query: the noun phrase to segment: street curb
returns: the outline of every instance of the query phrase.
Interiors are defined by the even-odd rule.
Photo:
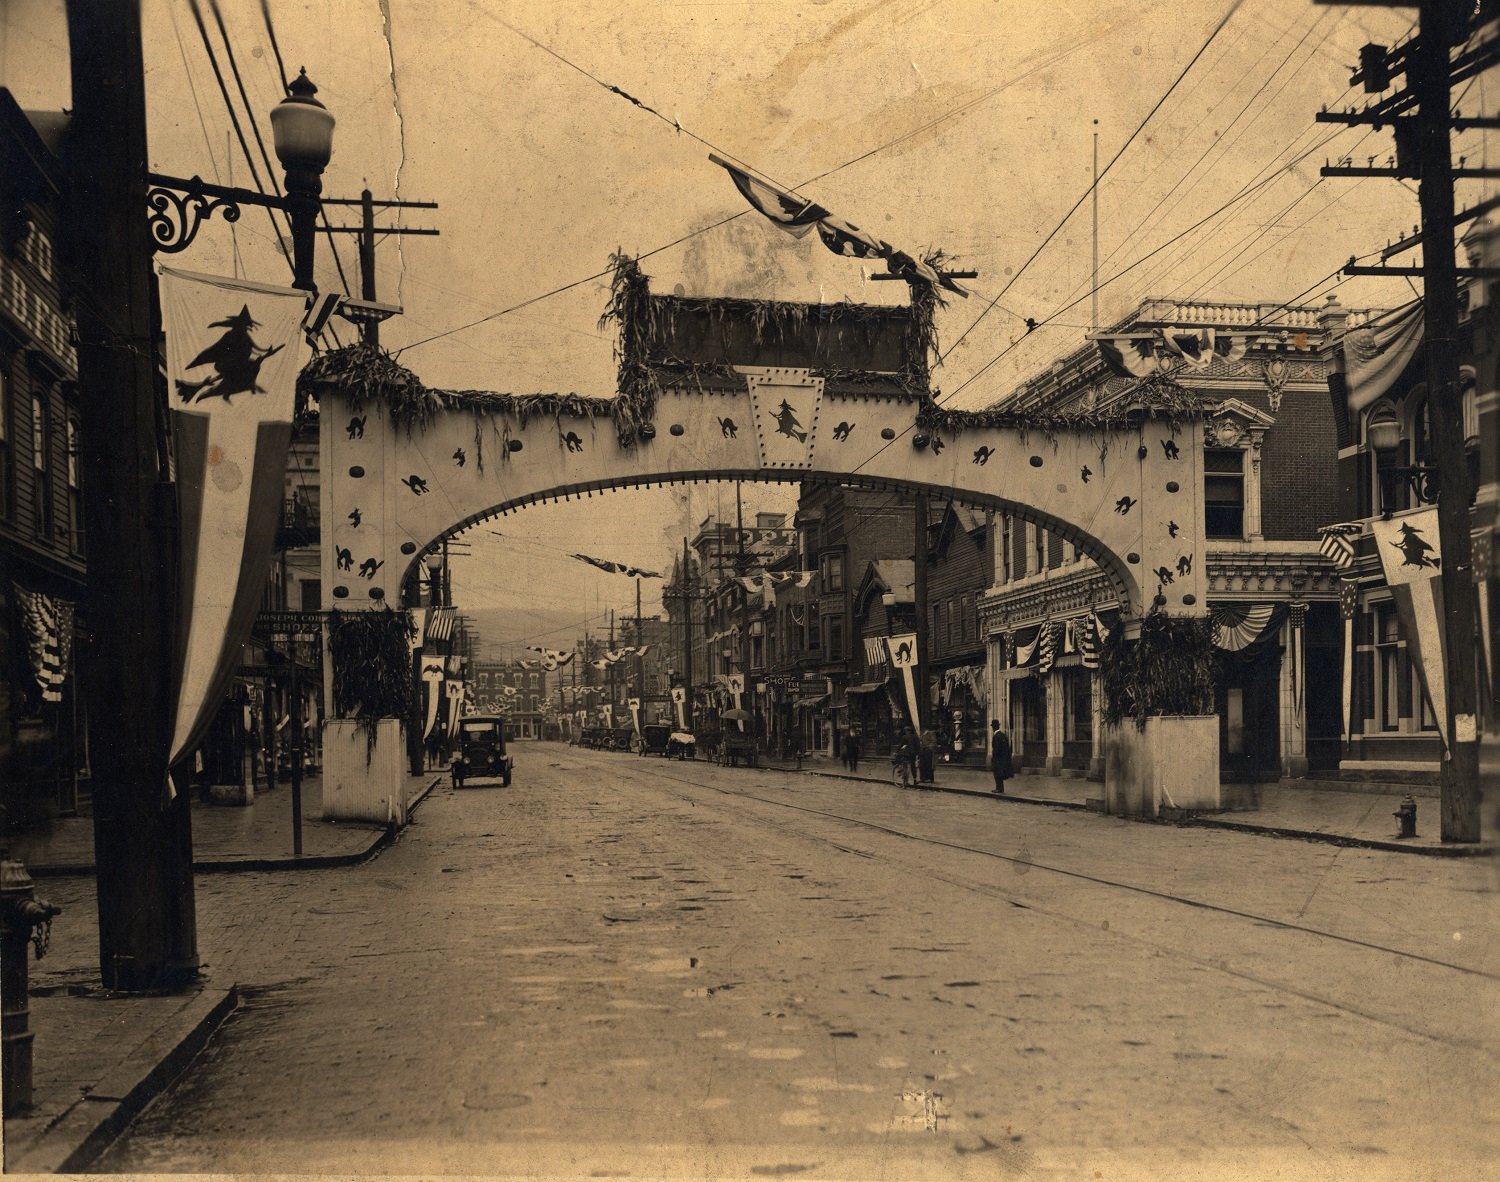
[[[83,1173],[151,1102],[179,1078],[239,1004],[237,985],[224,989],[206,989],[172,1018],[169,1027],[156,1030],[131,1060],[127,1060],[66,1111],[16,1163],[5,1162],[5,1173]]]
[[[1482,858],[1495,856],[1493,844],[1429,846],[1415,846],[1395,840],[1366,839],[1346,835],[1217,819],[1213,817],[1191,817],[1178,821],[1164,821],[1158,818],[1128,818],[1106,813],[1098,813],[1116,819],[1155,824],[1170,824],[1182,827],[1216,828],[1229,831],[1342,846],[1433,857],[1460,858]],[[1044,805],[1076,811],[1096,812],[1083,803],[1027,797],[1011,793],[997,794],[991,791],[934,785],[916,784],[915,790],[938,792],[1034,805]],[[883,779],[807,769],[801,770],[763,765],[765,770],[874,784],[887,784]]]
[[[1367,839],[1323,832],[1299,830],[1285,827],[1256,825],[1207,817],[1191,817],[1174,823],[1184,827],[1215,828],[1284,838],[1319,842],[1353,848],[1360,848],[1433,857],[1460,858],[1482,858],[1495,856],[1494,846],[1487,844],[1430,846],[1416,846],[1395,840]]]
[[[244,857],[194,860],[193,872],[203,874],[287,870],[322,870],[352,867],[369,860],[391,843],[401,827],[396,825],[369,826],[373,838],[363,849],[341,854],[263,857]],[[90,876],[97,871],[93,863],[28,866],[28,871],[33,878]],[[434,775],[430,782],[412,798],[407,807],[408,823],[416,809],[443,779],[442,775]]]

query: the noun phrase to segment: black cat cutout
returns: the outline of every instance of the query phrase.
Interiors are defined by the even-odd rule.
[[[995,454],[994,449],[987,445],[976,449],[973,454],[972,464],[980,466],[985,466],[990,458]]]
[[[383,561],[378,561],[372,557],[363,561],[360,565],[358,572],[359,576],[368,579],[372,579],[377,571],[383,566]]]
[[[1115,504],[1115,512],[1121,515],[1126,515],[1137,502],[1132,498],[1127,495],[1119,498]]]
[[[577,452],[581,453],[584,449],[583,441],[574,431],[569,431],[560,437],[569,452]]]
[[[401,483],[408,487],[413,494],[419,496],[429,492],[427,482],[417,474],[413,474],[402,480]]]
[[[345,571],[353,570],[352,552],[349,549],[342,547],[336,547],[336,566],[338,570]]]
[[[723,417],[718,419],[721,430],[722,436],[726,438],[737,438],[737,427],[733,419],[728,417]]]
[[[364,438],[364,432],[366,421],[366,416],[357,416],[350,419],[346,429],[349,440],[360,439]]]
[[[1175,461],[1180,459],[1180,450],[1175,440],[1169,439],[1165,439],[1160,441],[1166,459]]]
[[[840,442],[847,441],[855,425],[846,421],[841,421],[834,429],[832,436],[833,439]]]

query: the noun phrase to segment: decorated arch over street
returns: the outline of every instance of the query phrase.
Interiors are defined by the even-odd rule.
[[[610,399],[572,394],[513,394],[433,389],[385,353],[357,347],[320,356],[303,372],[303,390],[318,398],[321,422],[323,585],[339,613],[397,610],[425,555],[468,526],[543,501],[589,497],[632,487],[721,480],[824,482],[933,494],[1011,513],[1073,542],[1105,571],[1132,634],[1145,617],[1204,617],[1201,401],[1161,373],[1140,382],[1129,398],[1095,414],[1059,416],[945,409],[932,386],[929,365],[935,349],[932,291],[915,284],[910,305],[817,304],[658,295],[633,260],[617,258],[610,304],[601,322],[617,326],[618,393]]]

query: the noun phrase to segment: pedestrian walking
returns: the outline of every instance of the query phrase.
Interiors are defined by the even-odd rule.
[[[845,736],[843,747],[844,761],[847,768],[851,773],[857,772],[861,752],[858,731],[852,730]]]
[[[991,738],[990,765],[994,780],[994,793],[1005,794],[1005,781],[1014,774],[1011,744],[1008,736],[1001,726],[998,719],[991,719]]]
[[[903,728],[897,745],[896,756],[906,769],[905,786],[914,787],[917,781],[917,775],[919,758],[920,740],[912,726],[908,724]]]

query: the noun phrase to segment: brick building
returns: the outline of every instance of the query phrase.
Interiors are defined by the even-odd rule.
[[[1329,341],[1349,323],[1362,323],[1370,313],[1347,311],[1331,300],[1323,308],[1149,300],[1108,333],[1139,342],[1180,384],[1208,398],[1212,408],[1202,426],[1205,448],[1198,516],[1207,539],[1208,603],[1216,634],[1216,712],[1219,716],[1221,777],[1229,783],[1336,771],[1340,755],[1338,692],[1342,654],[1337,569],[1320,551],[1320,529],[1338,496],[1339,425],[1328,394]],[[1008,729],[1019,766],[1030,769],[1103,777],[1097,649],[1118,610],[1095,566],[1075,546],[1003,513],[997,517],[995,585],[980,606],[989,651],[991,710]],[[1121,375],[1090,342],[1023,385],[1003,402],[1009,410],[1082,411],[1127,399],[1136,379]],[[1195,354],[1162,347],[1172,336],[1227,345]]]

